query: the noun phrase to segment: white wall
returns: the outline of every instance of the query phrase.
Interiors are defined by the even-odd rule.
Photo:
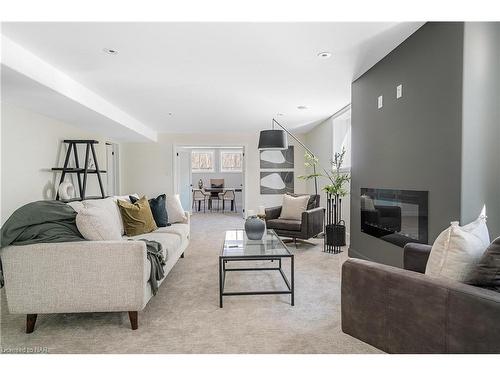
[[[62,167],[66,150],[61,141],[65,139],[97,139],[100,143],[95,146],[100,169],[106,169],[105,140],[94,134],[88,134],[80,129],[54,119],[17,107],[2,102],[1,130],[1,224],[5,222],[15,209],[32,201],[55,198],[54,185],[57,176],[49,169],[56,166]],[[98,195],[99,191],[96,175],[88,175],[87,195]],[[79,149],[80,163],[84,161],[84,155]],[[106,177],[103,175],[103,183],[106,188]],[[56,187],[60,176],[58,173]],[[75,179],[74,186],[78,187]]]
[[[332,158],[333,142],[333,121],[331,117],[316,126],[307,133],[305,138],[306,144],[315,154],[318,158],[321,166],[328,170],[330,166],[329,160]],[[318,178],[318,192],[321,196],[320,204],[325,208],[326,198],[326,193],[321,189],[328,184],[328,180],[324,178]],[[310,180],[308,183],[308,193],[313,194],[315,193],[314,185],[314,180]],[[312,168],[309,172],[312,173]]]
[[[122,182],[121,189],[124,194],[136,192],[150,196],[156,196],[162,193],[170,194],[174,193],[173,152],[175,146],[245,146],[246,187],[246,209],[257,210],[260,204],[268,207],[282,204],[282,195],[261,195],[259,183],[260,179],[259,153],[257,148],[259,132],[250,134],[232,133],[216,134],[160,134],[158,143],[125,143],[121,145],[122,175]],[[303,163],[303,151],[301,147],[295,147],[295,192],[299,193],[306,192],[305,182],[296,178],[305,173]]]
[[[330,117],[310,130],[305,136],[306,145],[313,151],[318,158],[321,166],[330,172],[331,168],[330,160],[333,158],[333,152],[334,138],[333,129],[335,121],[335,117]],[[347,236],[349,236],[350,230],[350,194],[342,198],[342,219],[345,220]],[[318,178],[318,191],[321,196],[320,206],[326,207],[326,194],[322,189],[324,186],[329,184],[329,180],[325,178]],[[310,180],[307,185],[307,190],[309,194],[314,194],[314,180]],[[350,185],[348,185],[346,190],[350,191]],[[320,167],[318,171],[321,172]]]
[[[500,126],[500,108],[499,104],[500,92],[500,24],[492,22],[466,22],[464,29],[464,40],[462,128],[462,172],[461,195],[461,220],[464,224],[473,221],[478,215],[482,207],[486,205],[488,220],[488,228],[492,239],[500,235]]]

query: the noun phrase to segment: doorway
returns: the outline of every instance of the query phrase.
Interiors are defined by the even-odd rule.
[[[194,214],[199,213],[215,213],[244,215],[245,205],[245,146],[194,146],[178,146],[174,147],[175,172],[174,183],[175,192],[180,195],[182,205],[184,209]]]
[[[119,195],[120,191],[119,180],[119,149],[118,144],[110,143],[106,142],[106,176],[107,186],[106,190],[108,196],[112,196]]]

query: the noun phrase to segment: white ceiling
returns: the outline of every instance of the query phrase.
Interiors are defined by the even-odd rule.
[[[146,126],[158,132],[250,132],[270,126],[271,119],[278,111],[284,114],[279,121],[299,131],[328,117],[350,102],[351,82],[368,69],[420,27],[422,23],[154,23],[47,23],[2,23],[2,34],[89,89]],[[2,85],[4,100],[15,97],[17,102],[23,101],[23,87],[17,87],[16,96],[10,95],[16,84],[12,74],[8,86]],[[332,58],[324,60],[318,58],[317,53],[330,50]],[[118,50],[118,55],[106,55],[101,49],[108,47]],[[65,118],[71,118],[71,108],[66,108]],[[308,106],[307,110],[296,109],[300,105]]]

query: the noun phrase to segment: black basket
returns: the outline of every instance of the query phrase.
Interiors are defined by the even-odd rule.
[[[346,229],[345,222],[342,220],[335,224],[330,224],[326,225],[326,241],[328,245],[335,246],[346,246]]]

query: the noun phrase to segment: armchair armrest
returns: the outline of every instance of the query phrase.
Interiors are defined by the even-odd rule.
[[[266,220],[278,219],[280,216],[282,208],[282,206],[277,206],[273,207],[267,208],[265,210],[265,216],[266,214],[265,220],[268,221]]]
[[[306,233],[309,238],[317,235],[322,232],[323,232],[324,222],[325,209],[322,207],[318,207],[313,209],[302,212],[301,223],[301,232]]]
[[[120,311],[137,311],[143,309],[149,297],[145,293],[147,281],[149,277],[149,262],[146,256],[146,244],[142,241],[82,241],[80,242],[45,243],[21,246],[9,246],[1,249],[1,259],[4,273],[7,304],[10,312],[24,314]]]
[[[431,245],[416,243],[409,243],[405,245],[403,252],[403,264],[404,269],[421,273],[425,273],[426,266],[430,253],[432,247]]]

